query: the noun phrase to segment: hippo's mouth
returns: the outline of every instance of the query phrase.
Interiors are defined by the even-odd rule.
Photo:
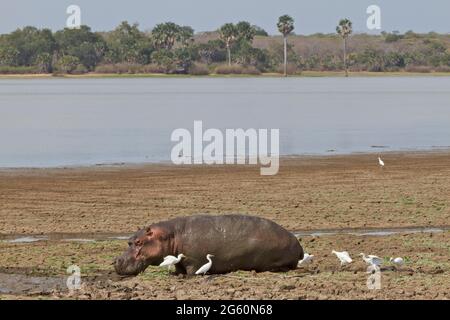
[[[136,259],[132,257],[130,258],[125,258],[123,256],[116,258],[114,265],[117,274],[127,276],[133,276],[137,275],[142,272],[148,267],[149,263],[148,263],[143,259]]]

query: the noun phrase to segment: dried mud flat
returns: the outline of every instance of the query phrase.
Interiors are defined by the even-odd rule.
[[[167,165],[153,165],[54,169],[0,170],[0,234],[29,234],[59,232],[127,232],[135,230],[138,226],[173,217],[198,213],[238,213],[253,214],[272,219],[290,230],[360,227],[388,227],[446,225],[450,220],[450,153],[395,153],[383,155],[387,167],[383,170],[379,168],[376,155],[361,155],[299,158],[282,160],[279,174],[275,176],[260,176],[258,166],[208,166],[178,167]]]
[[[376,155],[358,155],[283,159],[278,176],[262,178],[257,167],[228,166],[218,167],[175,167],[167,165],[152,165],[80,168],[0,170],[0,234],[44,235],[54,233],[132,232],[138,226],[177,216],[199,213],[248,213],[272,219],[292,231],[319,229],[446,226],[450,220],[450,152],[388,153],[383,155],[387,168],[379,169]],[[386,236],[331,235],[317,237],[305,236],[300,239],[306,251],[317,256],[310,268],[281,273],[237,272],[225,275],[188,278],[175,277],[158,268],[150,268],[138,277],[121,279],[112,272],[111,260],[126,247],[126,241],[110,240],[90,242],[76,242],[47,240],[29,243],[0,242],[0,299],[197,299],[201,298],[242,299],[450,299],[450,231],[435,233],[398,234]],[[383,257],[402,256],[407,259],[406,266],[394,271],[386,260],[380,290],[368,290],[366,267],[358,255],[361,251]],[[74,263],[82,268],[83,289],[71,293],[54,284],[66,277],[66,268]],[[44,285],[34,284],[28,287],[19,282],[15,288],[2,287],[2,275],[10,279],[27,277],[42,278]],[[332,249],[349,251],[356,262],[341,269],[337,260],[331,253]]]

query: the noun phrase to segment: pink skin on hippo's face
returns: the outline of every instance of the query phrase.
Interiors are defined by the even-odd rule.
[[[166,232],[160,228],[150,226],[139,231],[128,240],[128,249],[120,256],[115,260],[114,264],[116,272],[121,275],[136,275],[142,272],[150,265],[157,265],[163,261],[165,243],[166,241]]]

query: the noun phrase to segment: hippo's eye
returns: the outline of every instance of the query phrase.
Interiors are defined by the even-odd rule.
[[[135,246],[141,246],[143,243],[141,240],[135,240]]]

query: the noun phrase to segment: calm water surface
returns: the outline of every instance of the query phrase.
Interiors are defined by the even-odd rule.
[[[193,129],[193,120],[202,120],[205,128],[280,128],[280,150],[283,155],[345,153],[448,148],[450,144],[450,77],[392,78],[244,78],[88,79],[0,80],[0,167],[42,167],[127,162],[125,163],[169,161],[172,145],[170,135],[175,128]]]

